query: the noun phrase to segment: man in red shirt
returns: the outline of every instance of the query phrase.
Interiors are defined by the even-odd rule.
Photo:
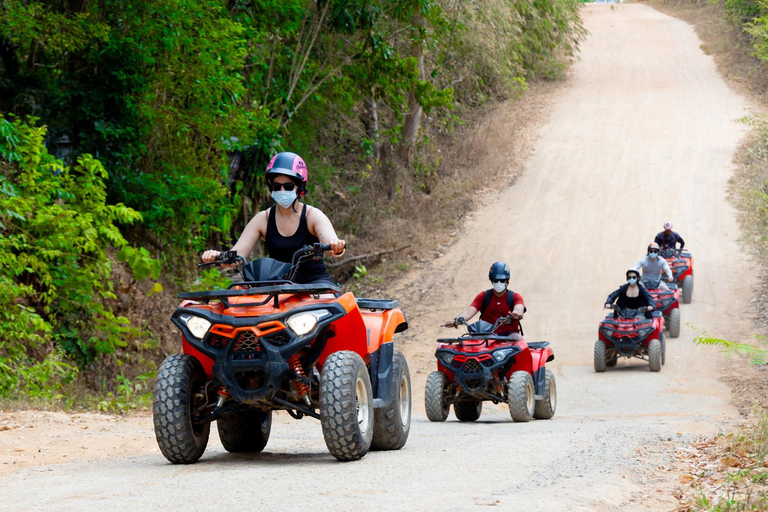
[[[499,327],[496,332],[499,334],[520,336],[520,326],[518,320],[522,318],[526,309],[522,296],[508,289],[510,274],[509,266],[503,262],[496,262],[490,267],[489,276],[493,287],[489,290],[481,292],[475,297],[470,306],[453,321],[455,327],[464,321],[470,321],[478,312],[482,313],[479,319],[493,324],[499,317],[512,315],[513,319],[511,323]]]

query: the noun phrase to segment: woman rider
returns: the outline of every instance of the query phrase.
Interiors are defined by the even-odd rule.
[[[649,311],[653,309],[653,300],[646,288],[638,283],[639,273],[635,268],[629,268],[626,273],[627,284],[623,285],[618,289],[610,294],[607,299],[604,307],[609,309],[616,300],[618,308],[625,309],[634,309],[636,310],[645,309]]]
[[[330,220],[317,208],[304,204],[300,200],[306,192],[307,178],[307,168],[302,158],[292,152],[282,152],[273,157],[266,169],[265,177],[272,197],[277,204],[267,210],[259,212],[246,226],[241,236],[233,248],[241,257],[247,257],[260,239],[265,240],[267,252],[271,258],[283,262],[290,263],[295,252],[303,246],[319,242],[330,245],[333,256],[338,257],[344,253],[345,241],[338,238]],[[294,282],[303,284],[321,281],[331,281],[323,260],[309,260],[300,265]],[[221,252],[209,249],[202,254],[202,262],[213,262]]]

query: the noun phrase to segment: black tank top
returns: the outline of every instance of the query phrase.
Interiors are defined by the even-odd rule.
[[[268,210],[268,224],[265,239],[267,251],[270,257],[278,261],[290,263],[295,252],[302,247],[319,242],[318,238],[310,233],[306,218],[307,205],[302,205],[302,210],[299,225],[295,233],[288,237],[281,235],[276,224],[276,218],[275,205]],[[324,280],[331,281],[323,260],[309,260],[301,263],[294,282],[304,284]]]

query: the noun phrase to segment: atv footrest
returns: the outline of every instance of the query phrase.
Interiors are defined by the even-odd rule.
[[[357,298],[356,301],[359,308],[379,310],[389,310],[394,309],[399,307],[399,302],[396,300],[383,299],[379,299]]]

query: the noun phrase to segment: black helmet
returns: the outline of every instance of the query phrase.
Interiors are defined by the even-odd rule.
[[[489,278],[491,281],[496,280],[510,280],[510,272],[509,267],[506,263],[498,261],[494,263],[489,270]]]
[[[265,177],[269,183],[277,175],[286,175],[298,184],[298,196],[300,197],[306,192],[307,178],[307,168],[303,159],[295,153],[289,152],[281,152],[274,156],[268,165],[265,172]]]

